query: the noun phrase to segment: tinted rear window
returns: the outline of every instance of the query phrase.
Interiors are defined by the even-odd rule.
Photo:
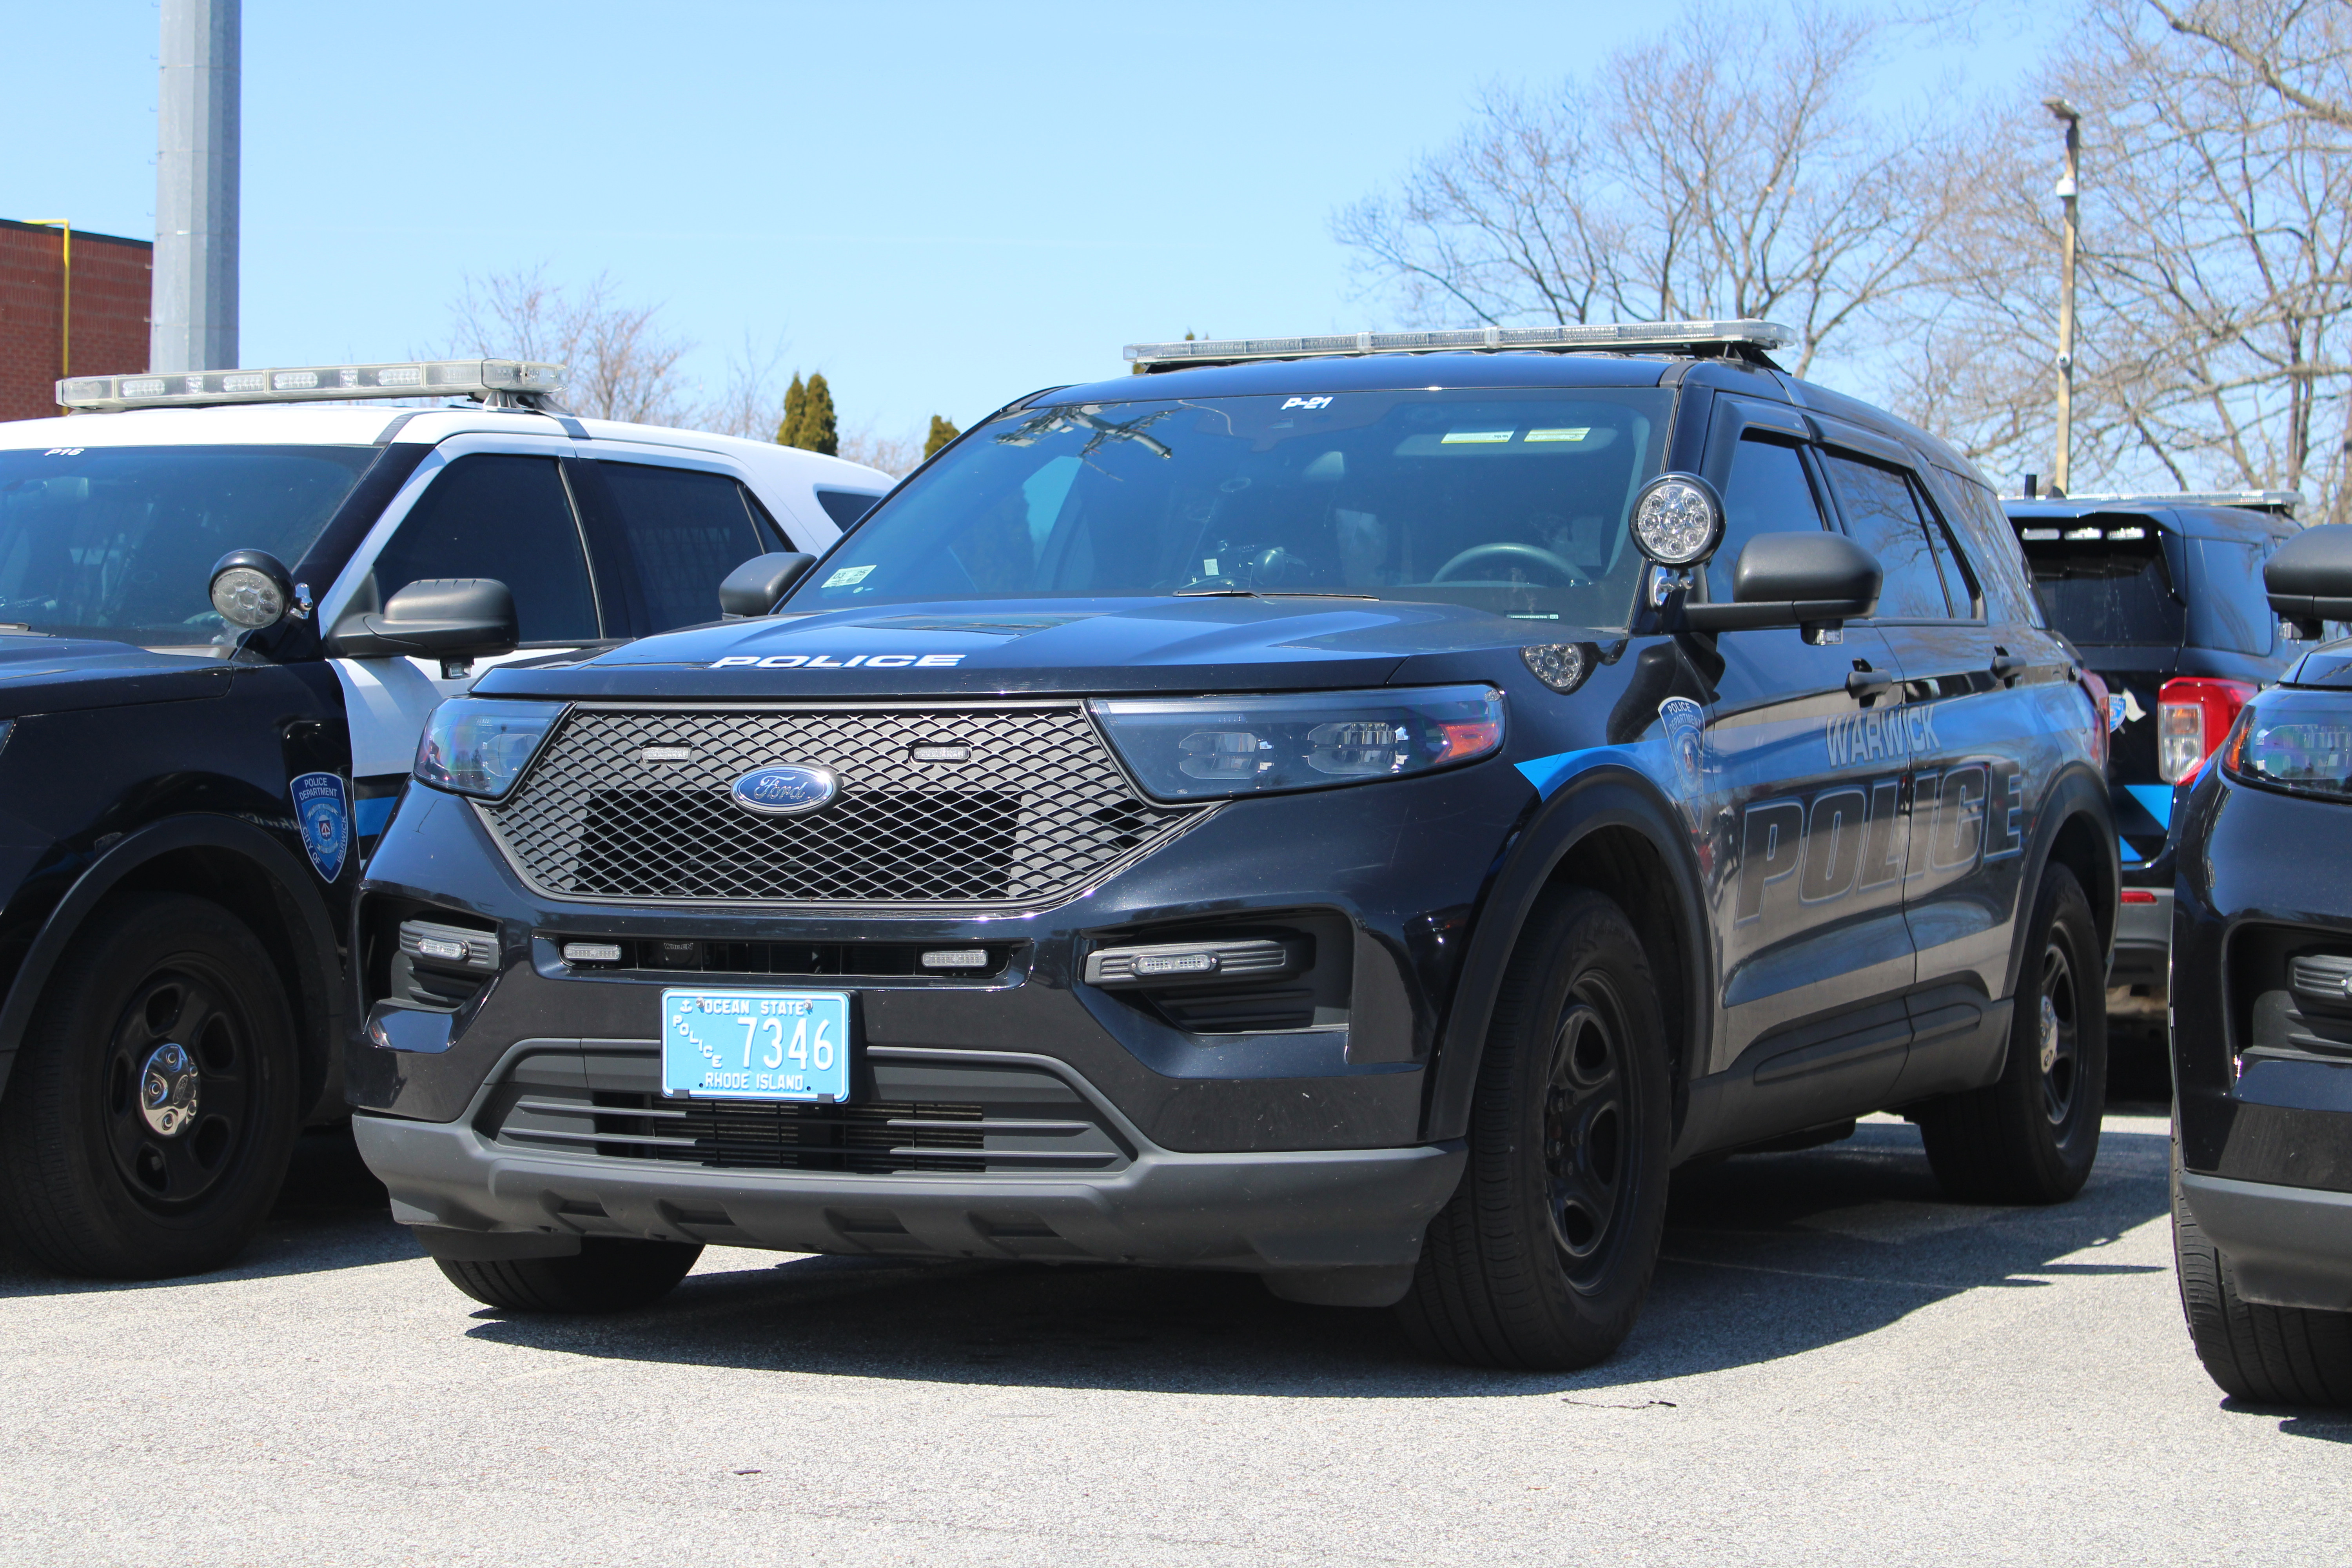
[[[2049,625],[2080,645],[2180,645],[2185,632],[2185,607],[2175,595],[2158,529],[2148,527],[2144,540],[2024,540],[2023,547],[2033,586]]]
[[[865,514],[880,498],[876,494],[844,490],[820,489],[815,492],[819,503],[836,526],[845,529]]]

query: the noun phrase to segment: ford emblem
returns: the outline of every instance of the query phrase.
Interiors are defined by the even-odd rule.
[[[735,803],[748,811],[764,815],[794,815],[816,810],[830,802],[838,791],[838,779],[832,770],[821,766],[788,763],[764,766],[742,774],[733,782],[730,793]]]

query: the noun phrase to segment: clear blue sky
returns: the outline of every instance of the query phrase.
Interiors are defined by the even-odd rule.
[[[1376,301],[1357,298],[1328,217],[1456,133],[1484,82],[1552,82],[1675,16],[1680,0],[1649,4],[1286,3],[1154,5],[741,4],[686,0],[638,5],[246,0],[241,359],[249,365],[404,357],[442,336],[462,277],[544,264],[558,280],[610,272],[625,299],[662,305],[665,323],[703,343],[694,366],[715,383],[743,338],[785,342],[790,362],[828,374],[845,423],[908,435],[936,411],[965,422],[1035,386],[1119,373],[1121,343],[1166,336],[1349,330],[1384,323]],[[11,66],[0,106],[0,215],[152,237],[158,16],[152,0],[0,1]],[[1880,89],[1889,103],[1951,79],[1990,92],[2017,90],[2048,26],[2031,5],[1995,0],[1968,36],[1924,35]]]

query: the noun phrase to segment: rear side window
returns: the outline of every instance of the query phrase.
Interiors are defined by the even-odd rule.
[[[504,582],[514,596],[522,642],[568,646],[598,638],[597,613],[578,527],[554,458],[478,453],[458,458],[425,489],[375,561],[373,572],[378,604],[414,581],[439,578],[490,578]]]
[[[881,498],[878,494],[867,492],[822,489],[815,491],[819,503],[829,518],[838,527],[845,529],[864,515]]]
[[[1848,534],[1878,559],[1885,577],[1875,615],[1884,619],[1946,619],[1951,615],[1927,532],[1908,480],[1901,472],[1841,455],[1831,455],[1826,459]]]
[[[602,459],[576,466],[575,472],[602,482],[595,538],[600,557],[611,557],[605,580],[607,599],[619,597],[627,605],[630,635],[648,635],[718,618],[718,586],[730,571],[751,558],[784,547],[762,526],[739,481],[724,473]]]
[[[1993,493],[1980,485],[1941,469],[1929,469],[1930,489],[1947,504],[1949,516],[1967,542],[1985,594],[1989,618],[1997,621],[2039,623],[2041,617],[2017,536]]]
[[[1730,603],[1734,596],[1734,576],[1740,551],[1756,534],[1822,528],[1822,512],[1797,447],[1751,435],[1738,442],[1725,492],[1726,528],[1724,537],[1706,566],[1707,595],[1714,603]]]
[[[2159,529],[2143,525],[2141,539],[2105,537],[2119,530],[2097,526],[2034,522],[2022,528],[2024,552],[2035,592],[2049,625],[2080,645],[2178,647],[2186,633],[2186,608],[2175,594]],[[2064,538],[2070,532],[2096,537]]]

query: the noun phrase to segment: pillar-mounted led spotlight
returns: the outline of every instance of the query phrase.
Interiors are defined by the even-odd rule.
[[[239,549],[226,555],[213,567],[208,591],[213,606],[232,627],[257,631],[276,625],[292,613],[299,617],[308,607],[298,603],[299,592],[285,566],[272,554],[257,549]]]
[[[1703,561],[1712,553],[1722,538],[1725,523],[1723,507],[1712,486],[1696,475],[1669,472],[1652,479],[1638,492],[1633,510],[1633,531],[1635,542],[1647,560],[1677,572]]]

